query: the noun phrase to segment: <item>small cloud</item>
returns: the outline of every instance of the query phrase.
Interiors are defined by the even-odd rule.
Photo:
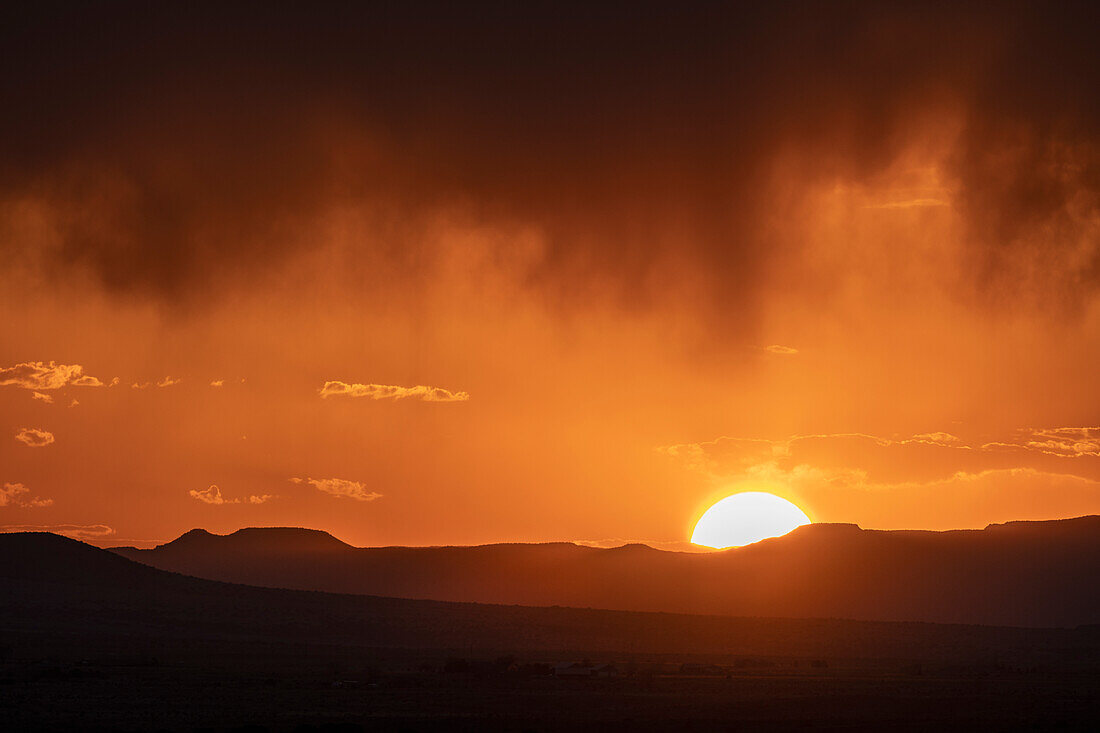
[[[29,362],[17,364],[11,367],[0,368],[0,386],[16,386],[37,391],[55,390],[68,386],[96,387],[104,385],[99,379],[83,373],[83,366],[59,364],[52,362]]]
[[[209,382],[211,387],[220,387],[224,386],[225,380],[223,379],[220,379]]]
[[[18,495],[29,491],[22,483],[4,483],[2,488],[0,488],[0,506],[7,506],[16,503],[15,498]]]
[[[227,503],[221,493],[220,488],[216,485],[211,485],[209,488],[201,490],[190,490],[189,495],[193,498],[208,504],[214,504],[219,505]]]
[[[870,209],[903,209],[933,207],[945,207],[950,206],[949,202],[940,199],[932,198],[916,198],[914,199],[895,201],[869,205],[863,207]]]
[[[16,434],[15,439],[30,447],[43,447],[56,441],[53,433],[35,428],[23,428]]]
[[[959,437],[949,433],[936,431],[936,432],[924,433],[913,435],[909,442],[913,442],[946,447],[967,447]]]
[[[382,494],[368,490],[364,484],[359,482],[335,478],[325,479],[311,479],[291,478],[290,481],[297,484],[307,483],[324,492],[339,497],[344,497],[362,501],[373,501],[383,496]]]
[[[151,383],[150,382],[140,383],[140,384],[135,382],[131,386],[132,389],[139,389],[137,390],[145,389],[149,387]]]
[[[793,355],[799,353],[797,348],[775,344],[765,347],[765,350],[770,353],[784,355]]]
[[[120,378],[116,376],[111,381],[108,386],[110,387],[114,387],[120,384]]]
[[[180,378],[174,378],[167,376],[165,378],[157,382],[156,387],[166,387],[173,386],[180,383],[183,380]]]
[[[71,408],[76,406],[80,404],[78,400],[74,399],[70,403],[69,407]]]
[[[0,525],[0,532],[10,533],[15,532],[50,532],[78,540],[92,540],[104,538],[115,534],[115,529],[103,524],[87,525],[59,524],[61,525]]]
[[[37,400],[44,402],[48,404],[53,404],[54,400],[52,396],[38,392],[32,392],[32,399]]]
[[[1028,430],[1030,440],[1026,440],[1025,444],[1027,448],[1049,454],[1069,458],[1092,457],[1100,457],[1100,427],[1054,427]]]
[[[252,504],[262,504],[275,497],[272,495],[251,495],[246,499],[234,498],[230,499],[223,496],[220,489],[217,485],[212,485],[206,489],[189,491],[190,496],[204,503],[216,505],[249,503]]]
[[[43,499],[36,497],[32,499],[21,503],[21,506],[26,507],[45,507],[53,505],[54,503],[53,499]]]
[[[32,499],[27,499],[23,495],[29,493],[29,489],[21,483],[4,483],[0,489],[0,506],[35,507],[43,507],[53,505],[53,499],[43,499],[36,497]]]
[[[389,399],[398,400],[408,398],[415,398],[429,402],[452,402],[469,401],[470,395],[466,392],[453,392],[443,388],[420,385],[408,387],[374,384],[350,384],[339,381],[326,381],[319,392],[322,398],[341,396],[360,398],[369,398],[373,400]]]

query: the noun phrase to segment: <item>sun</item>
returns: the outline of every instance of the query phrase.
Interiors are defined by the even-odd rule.
[[[810,524],[811,520],[799,507],[787,500],[767,492],[749,491],[731,495],[713,504],[697,522],[690,540],[694,544],[719,549],[750,544],[766,538],[781,536],[800,526]]]

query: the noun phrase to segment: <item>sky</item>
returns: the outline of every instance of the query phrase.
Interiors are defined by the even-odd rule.
[[[798,504],[816,522],[853,522],[867,528],[949,529],[1100,513],[1100,66],[1093,43],[1100,12],[1090,3],[928,4],[843,2],[737,7],[631,4],[300,4],[4,8],[0,30],[0,416],[0,528],[48,528],[103,545],[163,543],[196,526],[216,532],[268,525],[321,528],[354,545],[426,545],[559,540],[683,547],[707,506],[736,490],[770,490]]]

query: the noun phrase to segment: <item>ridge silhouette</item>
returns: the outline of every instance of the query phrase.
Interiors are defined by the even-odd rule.
[[[84,650],[103,648],[115,655],[126,649],[192,643],[196,639],[215,639],[232,654],[239,643],[270,645],[330,645],[380,648],[575,651],[611,653],[783,655],[925,660],[998,660],[1014,664],[1090,664],[1100,650],[1098,628],[1035,629],[821,619],[741,618],[552,607],[540,608],[386,598],[264,588],[206,580],[159,570],[74,540],[47,533],[0,533],[0,613],[10,631],[31,630],[34,639],[56,639]]]
[[[215,544],[231,547],[236,551],[266,551],[273,550],[303,552],[332,550],[352,547],[324,531],[297,527],[246,527],[227,535],[217,535],[201,528],[192,529],[171,542],[159,546],[166,548],[198,548]]]
[[[606,549],[564,543],[487,545],[463,547],[352,547],[322,531],[290,528],[248,528],[223,536],[196,529],[155,549],[113,548],[115,553],[157,568],[217,580],[270,587],[434,600],[741,616],[848,619],[1029,626],[1074,626],[1100,622],[1100,515],[1074,519],[994,524],[983,529],[940,532],[864,530],[853,524],[808,524],[786,535],[739,548],[704,554],[668,552],[637,545]]]

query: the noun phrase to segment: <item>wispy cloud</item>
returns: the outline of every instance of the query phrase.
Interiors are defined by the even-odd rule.
[[[764,349],[770,353],[782,355],[793,355],[799,353],[798,349],[791,347],[777,344],[773,344],[766,347]]]
[[[209,488],[200,490],[190,490],[189,495],[193,498],[208,504],[216,504],[218,505],[226,503],[221,493],[220,488],[216,485],[211,485]]]
[[[210,382],[210,387],[222,387],[225,383],[225,379],[218,379]]]
[[[951,433],[938,431],[916,434],[905,437],[886,437],[863,433],[800,434],[781,439],[748,438],[724,436],[709,441],[662,446],[657,450],[682,461],[693,469],[706,472],[739,469],[767,462],[779,462],[790,466],[820,456],[835,458],[842,456],[864,457],[874,450],[910,448],[931,448],[950,449],[952,454],[987,450],[990,445],[972,446]]]
[[[320,396],[324,398],[340,396],[377,400],[388,399],[398,400],[408,398],[413,398],[429,402],[454,402],[469,401],[470,395],[466,392],[453,392],[443,388],[421,385],[406,387],[391,385],[348,383],[337,381],[326,381],[320,391]]]
[[[1025,440],[1025,447],[1052,455],[1067,457],[1082,457],[1087,456],[1100,457],[1100,427],[1058,427],[1023,430],[1029,439]]]
[[[912,436],[909,442],[948,447],[953,447],[966,449],[970,448],[959,437],[949,433],[937,431],[937,432],[922,433]]]
[[[96,387],[104,385],[98,378],[84,374],[84,368],[80,365],[66,365],[49,362],[27,362],[0,369],[0,386],[15,386],[37,391],[54,390],[70,386]]]
[[[335,478],[323,479],[314,479],[310,478],[304,479],[295,477],[288,480],[297,484],[308,484],[323,492],[339,497],[345,497],[361,501],[373,501],[384,495],[373,491],[369,491],[363,483],[359,482]]]
[[[165,376],[164,378],[156,383],[156,387],[166,387],[173,386],[179,384],[182,380],[182,378],[173,378],[170,376]]]
[[[222,494],[220,488],[216,485],[212,485],[206,489],[196,490],[190,490],[188,495],[204,503],[216,505],[249,503],[250,504],[261,504],[273,498],[273,495],[252,495],[246,498],[225,498]]]
[[[32,399],[44,402],[48,404],[53,404],[54,400],[52,396],[38,392],[32,392]]]
[[[0,489],[0,506],[35,507],[43,507],[53,505],[53,499],[44,499],[36,497],[32,498],[28,498],[24,495],[29,494],[29,489],[21,483],[4,483]]]
[[[664,446],[658,449],[719,490],[740,486],[763,485],[790,491],[812,503],[814,496],[824,505],[841,505],[870,522],[891,522],[904,515],[918,527],[957,521],[956,526],[983,526],[981,522],[1097,513],[1100,509],[1100,428],[1092,427],[1025,428],[993,442],[969,441],[945,430],[890,437],[859,433],[809,434],[777,439],[722,437],[712,441]]]
[[[0,532],[10,533],[15,532],[50,532],[83,541],[101,539],[115,534],[115,530],[107,525],[99,524],[91,525],[58,524],[54,525],[0,525]]]
[[[933,198],[912,198],[914,199],[900,200],[868,205],[863,208],[872,209],[903,209],[933,207],[946,207],[951,206],[949,202],[941,199]]]
[[[23,428],[16,434],[15,439],[29,447],[43,447],[55,442],[55,436],[51,433],[47,431],[35,428]]]

